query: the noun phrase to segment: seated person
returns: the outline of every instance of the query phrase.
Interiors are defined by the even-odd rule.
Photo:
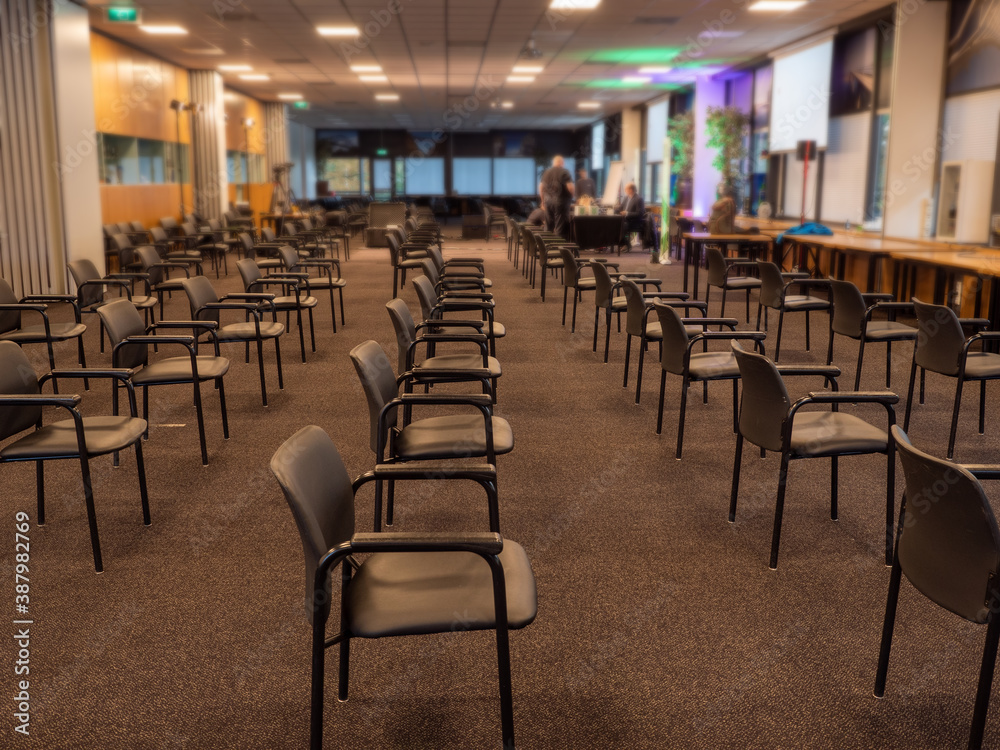
[[[728,185],[722,185],[718,191],[719,199],[712,205],[708,223],[708,231],[712,234],[726,234],[741,233],[741,230],[737,229],[734,222],[736,214],[736,206],[732,187]]]
[[[629,182],[625,188],[625,195],[619,202],[615,212],[625,216],[625,233],[642,233],[644,227],[645,207],[643,198],[637,194],[635,182]]]

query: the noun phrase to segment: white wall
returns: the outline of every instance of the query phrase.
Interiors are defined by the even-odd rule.
[[[784,192],[782,215],[798,221],[802,213],[802,204],[803,176],[805,162],[796,160],[794,153],[787,155],[785,159]],[[809,162],[806,182],[805,221],[811,221],[815,220],[818,166],[818,158]],[[824,194],[824,204],[826,199]]]
[[[61,163],[73,167],[59,169],[63,231],[64,258],[57,259],[56,267],[61,269],[67,261],[89,259],[100,269],[104,268],[104,246],[100,220],[102,213],[99,185],[99,155],[97,145],[93,144],[95,120],[94,97],[92,83],[89,19],[87,9],[68,3],[55,3],[52,30],[52,53],[56,114],[56,133]],[[92,148],[82,148],[80,144],[92,144]],[[56,278],[63,278],[64,274],[57,274]]]
[[[870,153],[871,113],[865,112],[831,119],[829,125],[829,140],[824,159],[822,202],[822,221],[832,224],[843,224],[846,220],[855,225],[863,222],[868,165]]]

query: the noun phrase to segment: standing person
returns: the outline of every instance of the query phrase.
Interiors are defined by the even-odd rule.
[[[590,178],[587,170],[581,167],[578,171],[578,177],[575,183],[574,190],[574,195],[577,200],[584,196],[589,196],[596,199],[596,186],[594,180]]]
[[[540,186],[540,193],[546,214],[546,226],[548,230],[560,236],[566,240],[570,240],[570,205],[575,189],[571,174],[564,168],[564,158],[558,155],[553,158],[552,166],[543,173]]]

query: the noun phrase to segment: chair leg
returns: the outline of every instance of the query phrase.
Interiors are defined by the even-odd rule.
[[[202,461],[203,465],[208,465],[207,447],[205,433],[200,384],[196,379],[193,383],[194,394],[199,434]]]
[[[781,529],[789,463],[789,459],[787,451],[783,451],[781,461],[778,490],[776,502],[771,552],[769,564],[769,568],[773,570],[777,568]]]
[[[80,457],[82,477],[84,489],[87,514],[95,566],[95,571],[99,573],[103,572],[103,565],[96,516],[93,494],[93,489],[88,456],[84,452]]]
[[[225,396],[224,381],[222,377],[221,377],[216,380],[216,388],[219,392],[221,416],[222,422],[224,439],[229,439],[229,433],[227,409]]]
[[[784,311],[782,308],[779,313],[778,325],[774,360],[776,364],[778,362],[780,355],[781,338],[783,325],[783,317]],[[766,323],[766,316],[765,318],[765,325]]]
[[[734,434],[738,432],[739,397],[739,380],[735,377],[732,381],[733,387],[733,430]]]
[[[631,341],[632,335],[627,333],[625,356],[625,360],[623,378],[623,388],[627,387],[629,370],[630,357]],[[640,348],[640,359],[642,355],[641,348]]]
[[[666,370],[661,369],[660,388],[659,392],[658,415],[656,430],[657,435],[661,434],[662,428],[664,402],[665,394]]]
[[[594,335],[592,351],[596,353],[597,351],[597,342],[599,322],[599,318],[600,308],[595,305],[595,312]]]
[[[569,287],[564,285],[564,297],[562,315],[562,321],[560,325],[565,326],[567,308],[568,304],[568,297]]]
[[[908,432],[911,413],[914,387],[917,367],[916,362],[913,361],[910,374],[903,428],[904,432]]]
[[[151,518],[149,504],[146,474],[142,449],[142,439],[135,441],[136,460],[143,519],[143,524],[147,526],[151,525]]]
[[[810,314],[808,310],[805,312],[806,334],[806,351],[809,351],[811,347],[810,342]]]
[[[750,290],[748,288],[746,291],[745,308],[745,312],[746,322],[749,326],[750,312]]]
[[[300,342],[301,359],[303,364],[306,362],[306,353],[305,348],[303,324],[301,306],[297,310],[297,324]],[[287,328],[287,317],[286,319],[286,330]]]
[[[338,294],[340,303],[341,317],[341,324],[342,326],[346,325],[344,309],[343,289],[342,287],[338,289]]]
[[[725,286],[722,289],[722,301],[720,313],[720,317],[725,317],[725,311],[727,295],[727,290]],[[720,326],[720,330],[722,330],[722,326]]]
[[[831,495],[830,514],[831,520],[835,521],[839,520],[838,501],[838,458],[836,455],[831,457]]]
[[[675,459],[680,460],[682,456],[683,436],[686,413],[687,394],[690,382],[687,374],[685,371],[682,382],[678,427],[676,450]]]
[[[325,631],[326,617],[321,617],[319,612],[315,612],[312,636],[311,700],[310,723],[310,750],[322,750],[324,691]]]
[[[577,309],[578,298],[579,296],[576,290],[574,289],[572,318],[571,333],[575,333],[575,325]]]
[[[36,488],[37,524],[42,527],[45,523],[44,466],[44,461],[36,461]]]
[[[875,697],[884,698],[887,674],[892,642],[897,605],[902,573],[898,555],[894,553],[887,598],[874,692]],[[900,527],[902,529],[903,514],[901,512]]]
[[[947,456],[949,460],[953,458],[954,446],[956,439],[958,421],[964,382],[960,377],[957,381],[955,401],[951,424]]]
[[[644,336],[640,340],[638,366],[636,382],[636,390],[635,403],[639,405],[640,401],[641,387],[642,381],[645,351],[648,345]]]
[[[741,433],[737,431],[737,436],[734,463],[729,514],[729,522],[734,523],[736,518],[736,514],[743,447],[743,437]]]
[[[77,337],[78,347],[78,361],[81,368],[86,370],[87,366],[86,361],[86,356],[83,343],[83,338],[82,335]],[[85,390],[89,390],[89,378],[85,378],[83,379]],[[982,427],[979,432],[982,433]],[[985,388],[985,381],[983,381],[984,386]]]
[[[891,359],[892,341],[886,341],[886,372],[885,377],[886,389],[891,388]]]
[[[827,358],[826,362],[827,366],[832,364],[834,345],[834,336],[832,328],[832,315],[831,318],[831,325],[828,346]]]
[[[859,390],[862,370],[865,345],[864,337],[863,336],[859,344],[858,359],[857,363],[855,383],[854,388],[855,391]],[[889,371],[889,363],[887,359],[887,374]]]
[[[926,369],[921,367],[920,374],[920,383],[919,402],[922,406],[925,402],[925,389]]]
[[[985,408],[986,386],[986,380],[980,380],[980,393],[979,416],[979,433],[980,435],[984,434],[985,422]]]
[[[606,310],[606,336],[604,358],[604,364],[608,363],[609,346],[610,342],[610,335],[611,315],[612,313],[610,305]],[[620,325],[620,315],[618,319]]]
[[[274,339],[275,347],[277,371],[278,377],[279,390],[283,390],[283,374],[280,350],[280,336],[276,336]]]
[[[989,618],[983,656],[978,684],[975,706],[968,747],[981,749],[988,709],[995,665],[1000,637],[1000,618],[994,609]],[[996,607],[996,599],[992,598],[992,604]]]
[[[398,297],[398,291],[399,271],[398,267],[394,267],[393,276],[393,298]]]
[[[259,370],[259,375],[261,390],[262,403],[264,407],[268,407],[263,357],[262,342],[261,338],[257,338],[257,354]]]
[[[894,505],[895,479],[895,445],[890,432],[889,443],[887,450],[886,515],[885,538],[885,564],[891,566],[893,551]]]

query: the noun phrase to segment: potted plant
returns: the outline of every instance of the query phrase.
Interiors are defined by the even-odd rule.
[[[747,138],[750,117],[735,106],[707,107],[706,128],[708,139],[707,145],[717,151],[712,165],[720,172],[723,184],[736,189],[742,184],[742,172],[748,155]]]
[[[694,156],[694,116],[692,110],[673,116],[668,123],[668,136],[671,146],[671,173],[677,175],[677,181],[674,194],[671,201],[671,205],[680,205],[684,203],[684,197],[690,195],[690,185],[693,178]]]

